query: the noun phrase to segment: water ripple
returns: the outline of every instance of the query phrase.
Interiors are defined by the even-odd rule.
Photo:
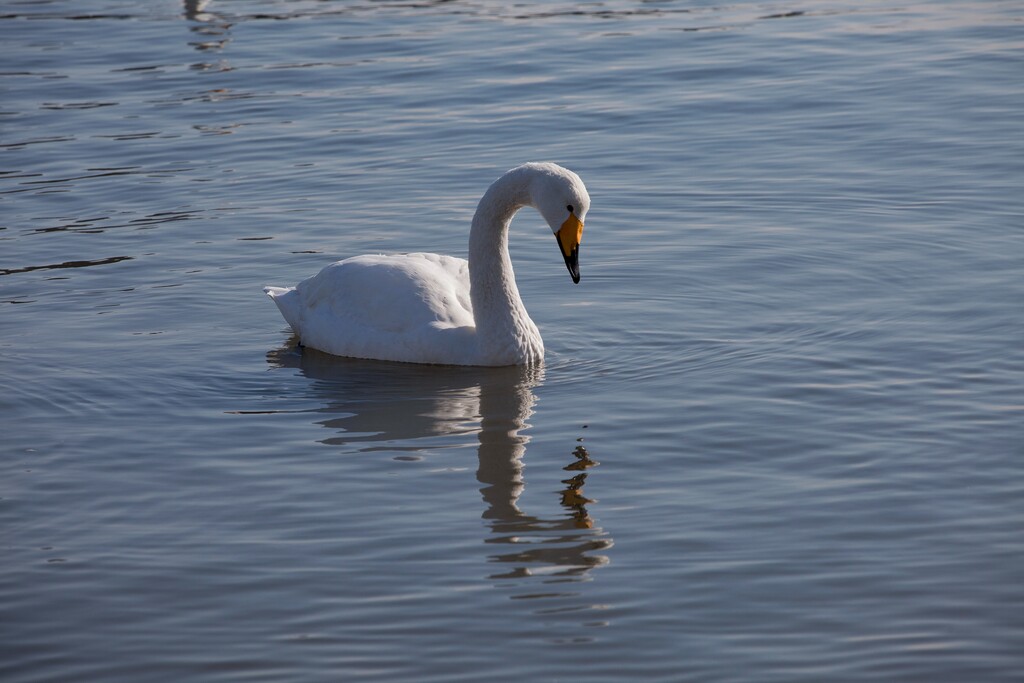
[[[1019,678],[1023,476],[1021,465],[1021,168],[1020,9],[1012,3],[685,2],[681,0],[384,2],[262,0],[161,3],[55,0],[9,3],[0,12],[4,41],[0,301],[1,524],[0,623],[5,623],[3,680],[481,680],[497,671],[519,680],[1013,681]],[[526,210],[514,221],[511,248],[520,290],[546,341],[546,364],[528,369],[433,368],[327,358],[296,349],[262,285],[294,281],[350,254],[424,250],[464,255],[468,225],[481,192],[503,170],[528,159],[556,159],[580,172],[591,191],[583,282],[570,285],[542,220]]]
[[[133,257],[125,256],[118,256],[100,259],[68,261],[56,264],[29,266],[19,268],[7,269],[0,269],[0,275],[6,275],[42,270],[73,268],[81,268],[102,265],[106,265],[128,260],[132,260]]]

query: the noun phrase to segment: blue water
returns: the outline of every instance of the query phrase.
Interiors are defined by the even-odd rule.
[[[230,1],[14,0],[0,4],[0,673],[2,681],[1015,681],[1024,663],[1024,8],[1017,2],[757,1],[457,2]],[[573,287],[542,219],[525,212],[514,221],[511,248],[520,290],[548,348],[544,367],[480,370],[344,360],[300,349],[261,286],[293,284],[335,259],[368,252],[434,251],[464,256],[470,218],[483,189],[506,169],[528,160],[554,160],[580,173],[593,199],[580,256],[582,283]]]

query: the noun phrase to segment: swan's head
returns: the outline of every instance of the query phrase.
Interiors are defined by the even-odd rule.
[[[533,205],[545,219],[555,236],[569,272],[574,283],[578,283],[580,279],[578,253],[584,227],[584,221],[590,206],[590,199],[582,180],[572,171],[551,163],[527,165],[534,173],[530,188],[530,192]]]

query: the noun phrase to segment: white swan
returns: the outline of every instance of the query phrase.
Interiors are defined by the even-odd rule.
[[[336,355],[372,359],[435,364],[497,366],[534,363],[543,359],[543,340],[520,299],[508,250],[508,226],[515,213],[524,206],[536,207],[553,231],[574,284],[579,282],[578,251],[590,198],[578,175],[553,163],[529,163],[508,171],[490,186],[478,205],[470,231],[468,260],[428,253],[358,256],[333,263],[293,288],[265,287],[284,317],[304,345]]]

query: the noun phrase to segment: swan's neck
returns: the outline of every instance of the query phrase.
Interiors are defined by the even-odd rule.
[[[543,345],[538,331],[525,309],[516,284],[508,249],[508,228],[513,217],[520,208],[532,205],[528,180],[524,174],[513,171],[494,182],[481,199],[473,219],[469,243],[469,267],[472,304],[481,353],[497,363],[506,362],[510,364],[539,361],[543,358]]]

